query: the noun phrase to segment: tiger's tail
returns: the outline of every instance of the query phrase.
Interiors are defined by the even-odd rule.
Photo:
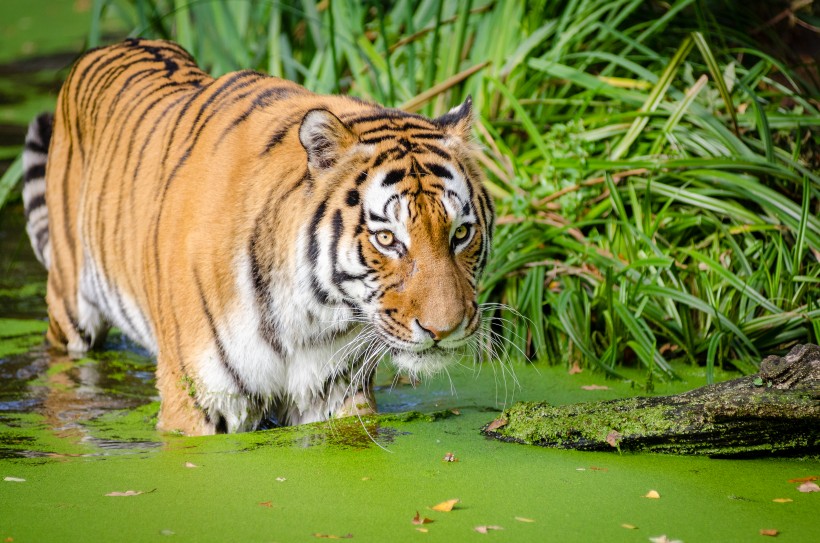
[[[26,228],[32,247],[37,258],[48,270],[50,266],[51,254],[48,225],[48,211],[46,205],[46,184],[45,177],[48,149],[52,134],[53,118],[53,113],[41,113],[29,125],[25,140],[25,146],[23,154],[23,162],[24,182],[22,195],[27,223]]]

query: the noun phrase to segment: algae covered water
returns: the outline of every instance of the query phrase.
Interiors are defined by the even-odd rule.
[[[622,397],[639,393],[628,385],[587,372],[569,376],[565,368],[513,364],[514,375],[495,363],[477,367],[457,366],[430,382],[407,383],[383,368],[377,375],[379,415],[243,434],[191,438],[157,432],[154,427],[158,405],[153,380],[154,360],[122,336],[113,333],[103,350],[76,360],[47,351],[41,340],[45,328],[44,275],[29,256],[22,228],[21,209],[4,208],[1,239],[6,271],[0,283],[0,539],[8,541],[311,541],[335,537],[361,541],[465,541],[486,538],[508,541],[645,541],[662,536],[686,542],[760,540],[760,530],[777,529],[779,541],[820,541],[820,493],[799,493],[797,479],[820,475],[818,459],[718,460],[643,454],[581,453],[501,443],[481,436],[478,429],[515,400],[545,400],[557,404]],[[703,384],[703,376],[690,375],[689,382],[661,387],[660,393],[672,393]],[[607,390],[582,390],[589,384],[607,386]],[[450,512],[436,506],[456,500]]]

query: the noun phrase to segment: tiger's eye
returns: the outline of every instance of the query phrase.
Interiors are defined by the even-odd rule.
[[[456,240],[462,240],[468,236],[469,230],[467,226],[465,225],[461,225],[456,228],[456,229],[454,233],[454,236]]]
[[[377,242],[381,245],[387,247],[393,244],[394,240],[394,236],[392,232],[384,230],[377,233],[376,236]]]

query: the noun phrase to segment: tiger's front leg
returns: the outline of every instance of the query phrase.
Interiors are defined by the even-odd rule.
[[[160,393],[161,405],[158,417],[157,429],[166,432],[180,432],[186,435],[211,435],[218,432],[217,423],[209,418],[196,400],[197,391],[195,381],[183,371],[182,366],[172,357],[160,352],[157,362],[157,387]]]

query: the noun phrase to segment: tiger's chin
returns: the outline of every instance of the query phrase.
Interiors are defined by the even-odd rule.
[[[411,378],[422,377],[430,377],[437,374],[447,367],[453,364],[464,356],[464,350],[460,348],[445,348],[434,346],[419,351],[401,350],[395,349],[391,351],[392,364],[401,372],[408,374]]]

